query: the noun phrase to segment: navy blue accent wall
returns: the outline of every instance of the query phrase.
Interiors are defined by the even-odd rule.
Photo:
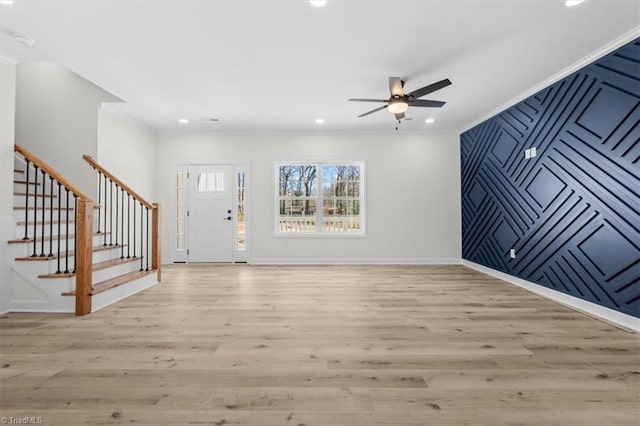
[[[640,318],[640,38],[621,48],[462,134],[461,138],[462,184],[462,258],[506,273]],[[537,157],[525,160],[525,150],[536,147]],[[510,249],[516,249],[516,259],[510,258]]]

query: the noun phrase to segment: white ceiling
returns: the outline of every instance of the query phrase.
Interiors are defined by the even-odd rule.
[[[113,107],[157,129],[288,129],[372,130],[394,128],[393,117],[385,110],[360,119],[356,116],[378,105],[347,102],[350,97],[388,98],[388,76],[404,77],[407,92],[447,77],[454,84],[424,98],[447,101],[442,109],[411,108],[401,129],[455,131],[466,128],[604,46],[638,32],[640,21],[640,1],[590,0],[574,8],[564,7],[564,0],[521,0],[361,1],[329,0],[325,8],[315,8],[305,0],[277,1],[156,0],[62,1],[15,0],[12,6],[1,6],[0,54],[15,61],[53,61],[67,67],[125,101]],[[32,48],[19,43],[10,34],[15,32],[23,33],[36,41]],[[201,122],[202,116],[220,118],[219,123]],[[176,122],[181,116],[192,120],[187,127]],[[429,126],[423,121],[430,116],[437,121]],[[325,125],[314,124],[318,117],[325,118]]]

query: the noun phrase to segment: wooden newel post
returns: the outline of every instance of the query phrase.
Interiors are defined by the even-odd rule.
[[[76,246],[75,260],[76,264],[76,301],[75,314],[78,316],[86,315],[91,313],[92,305],[91,295],[92,291],[93,223],[93,200],[78,199]]]
[[[152,216],[152,270],[157,270],[157,278],[158,282],[161,282],[161,267],[160,224],[160,207],[159,203],[153,203]]]

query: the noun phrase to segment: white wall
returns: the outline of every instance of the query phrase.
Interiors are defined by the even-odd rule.
[[[155,130],[117,112],[108,110],[104,107],[99,109],[98,122],[98,144],[97,155],[94,159],[148,201],[153,203],[157,201],[155,175],[156,177],[156,150],[157,134]]]
[[[96,179],[93,171],[81,158],[83,154],[97,157],[97,146],[98,106],[103,102],[120,101],[112,95],[87,80],[57,64],[51,63],[21,63],[17,65],[16,84],[16,140],[84,191],[90,196],[96,193]]]
[[[340,132],[160,132],[158,140],[158,199],[164,206],[170,206],[173,188],[172,165],[179,163],[248,163],[250,167],[249,195],[250,247],[250,263],[302,262],[403,263],[459,262],[461,222],[460,213],[460,166],[458,135],[431,135],[390,131],[386,133]],[[365,160],[367,176],[367,234],[365,238],[299,237],[274,237],[274,160]],[[163,262],[170,262],[172,238],[172,216],[166,207],[162,216]]]
[[[16,68],[14,64],[1,58],[0,63],[0,312],[6,312],[9,308],[11,283],[10,282],[10,267],[8,255],[9,249],[7,241],[15,237],[15,225],[13,215],[13,151],[15,118]]]

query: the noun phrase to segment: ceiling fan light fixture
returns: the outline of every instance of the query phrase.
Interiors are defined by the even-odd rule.
[[[393,99],[389,102],[388,107],[388,109],[390,113],[394,114],[398,114],[406,112],[408,109],[408,104],[405,100],[401,99]]]

